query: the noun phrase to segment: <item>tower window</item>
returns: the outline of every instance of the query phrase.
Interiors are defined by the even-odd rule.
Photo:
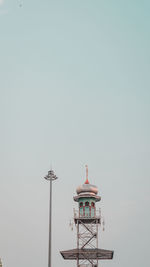
[[[91,204],[92,207],[95,207],[95,203],[93,201]]]
[[[85,206],[89,206],[89,202],[85,202]]]
[[[80,207],[83,207],[83,202],[80,202]]]

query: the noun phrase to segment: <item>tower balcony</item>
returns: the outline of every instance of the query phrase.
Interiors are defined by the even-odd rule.
[[[85,210],[84,208],[82,213],[81,210],[75,210],[74,208],[74,220],[75,224],[80,223],[78,224],[83,223],[88,224],[92,223],[96,223],[101,224],[101,211],[100,209],[98,210],[95,209],[94,212],[89,208],[88,213],[86,209]]]

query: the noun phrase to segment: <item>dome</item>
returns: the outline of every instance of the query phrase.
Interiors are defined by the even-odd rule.
[[[78,195],[73,197],[74,201],[79,202],[80,199],[83,198],[91,198],[95,200],[95,202],[97,202],[101,200],[101,197],[96,194],[98,194],[98,190],[97,186],[90,184],[88,178],[88,167],[86,164],[85,168],[86,166],[86,179],[85,183],[77,187],[76,191]]]
[[[84,184],[77,187],[76,191],[79,196],[83,195],[82,194],[86,195],[84,194],[93,195],[97,195],[98,191],[98,188],[96,186],[89,183],[88,179],[87,179]]]

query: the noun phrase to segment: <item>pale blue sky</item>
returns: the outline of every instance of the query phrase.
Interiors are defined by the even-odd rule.
[[[71,232],[68,226],[73,214],[72,210],[75,205],[72,198],[77,186],[85,181],[85,164],[89,165],[90,182],[97,185],[102,199],[100,204],[106,223],[106,231],[99,234],[100,248],[115,249],[114,261],[102,262],[100,266],[124,267],[128,266],[137,267],[150,267],[149,253],[150,197],[150,172],[149,168],[150,146],[149,138],[150,134],[150,40],[150,1],[126,0],[79,0],[46,0],[42,1],[28,0],[0,0],[0,117],[1,125],[0,152],[1,168],[0,191],[0,254],[4,267],[47,266],[48,222],[48,184],[42,178],[47,172],[52,162],[54,170],[59,177],[54,186],[53,201],[53,267],[76,267],[76,262],[64,262],[58,251],[76,247],[75,232]],[[19,7],[19,2],[23,2],[23,6]]]

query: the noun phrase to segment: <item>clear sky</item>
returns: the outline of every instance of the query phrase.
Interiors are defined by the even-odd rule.
[[[48,226],[48,206],[49,186],[43,178],[52,164],[54,170],[60,179],[54,183],[53,200],[53,267],[76,267],[76,262],[65,262],[59,254],[59,250],[76,248],[75,229],[72,233],[69,228],[69,222],[73,215],[73,196],[78,185],[85,181],[85,164],[89,164],[89,178],[90,182],[97,185],[102,199],[100,204],[106,223],[106,228],[104,232],[100,231],[99,240],[99,248],[114,249],[114,261],[102,262],[100,266],[124,267],[128,266],[137,267],[150,267],[149,253],[150,219],[150,170],[149,166],[150,148],[150,1],[142,0],[45,0],[41,1],[37,0],[0,0],[0,121],[1,125],[0,138],[0,159],[1,163],[0,194],[0,254],[4,267],[47,267]]]

